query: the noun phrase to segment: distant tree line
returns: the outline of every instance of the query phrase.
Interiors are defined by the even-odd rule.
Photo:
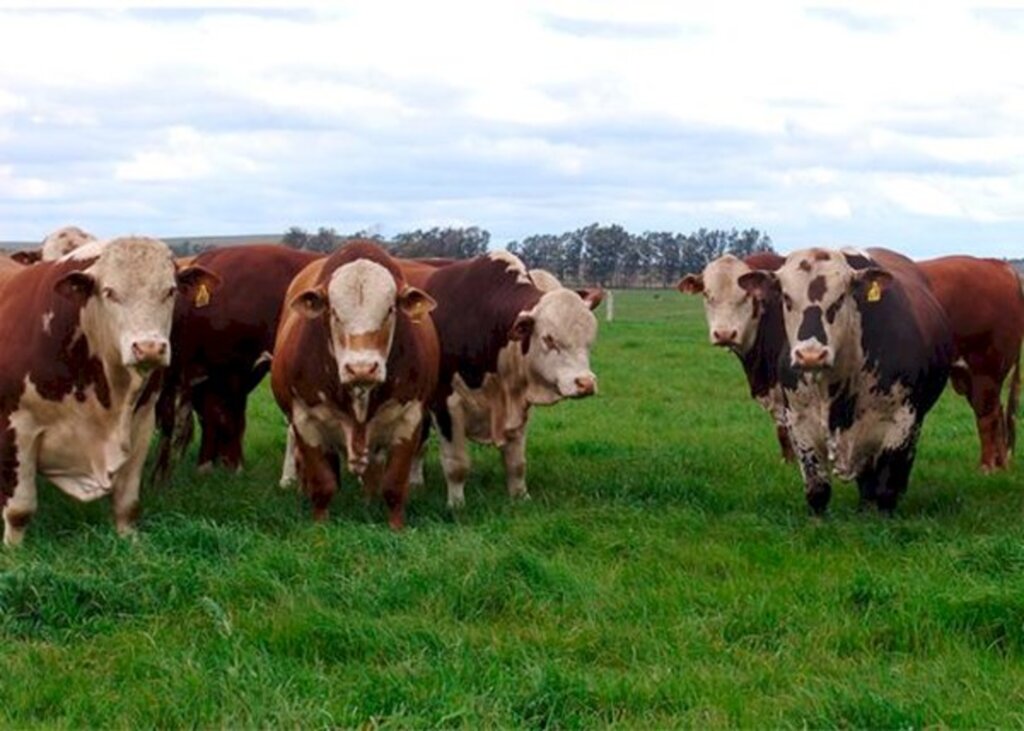
[[[708,262],[727,253],[742,257],[757,252],[774,250],[769,236],[755,228],[722,230],[701,228],[689,234],[650,231],[635,235],[618,224],[604,226],[597,223],[561,234],[541,234],[510,242],[506,248],[521,258],[529,268],[545,268],[567,284],[591,283],[606,287],[670,287],[685,273],[701,271]],[[321,227],[314,235],[299,227],[292,227],[283,235],[283,243],[294,248],[328,253],[352,238],[369,238],[379,242],[397,256],[408,258],[436,257],[449,258],[468,258],[488,252],[490,233],[477,226],[436,228],[401,233],[389,240],[376,233],[363,231],[348,235],[339,234],[332,228]]]

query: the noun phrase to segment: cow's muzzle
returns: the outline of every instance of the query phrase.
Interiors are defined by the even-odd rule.
[[[792,359],[793,366],[801,370],[808,371],[816,371],[831,367],[832,363],[832,352],[830,348],[817,346],[805,346],[794,349]]]
[[[343,383],[347,385],[358,386],[369,386],[376,385],[383,382],[383,369],[378,361],[360,361],[358,362],[346,362],[343,367]]]
[[[582,398],[596,394],[597,388],[596,378],[592,376],[581,376],[574,379],[576,390],[573,398]]]
[[[131,346],[132,361],[129,365],[141,370],[147,370],[152,368],[165,367],[170,363],[170,346],[168,341],[164,339],[146,339],[133,342]]]
[[[714,330],[712,333],[712,344],[717,347],[729,348],[733,348],[737,347],[739,334],[737,330]]]

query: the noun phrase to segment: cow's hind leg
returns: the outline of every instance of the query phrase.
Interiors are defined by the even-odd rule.
[[[465,505],[464,487],[468,476],[471,464],[465,432],[464,418],[459,407],[450,409],[451,419],[451,439],[446,438],[443,430],[439,429],[441,462],[447,485],[448,496],[447,500],[448,508],[457,509]]]
[[[1005,417],[1000,402],[1001,382],[987,375],[972,372],[970,381],[969,402],[975,414],[981,445],[981,469],[986,472],[1005,468],[1007,464],[1007,445]]]

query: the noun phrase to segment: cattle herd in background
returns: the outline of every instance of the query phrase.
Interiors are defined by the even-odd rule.
[[[139,236],[101,241],[72,226],[48,236],[40,249],[0,259],[0,341],[10,344],[0,365],[0,485],[6,545],[18,544],[37,507],[36,476],[43,476],[80,501],[111,495],[118,532],[131,533],[139,512],[139,485],[153,430],[160,430],[152,481],[165,483],[192,436],[194,414],[200,426],[199,468],[242,469],[247,397],[267,373],[288,429],[281,484],[300,483],[317,519],[325,519],[345,465],[369,494],[383,496],[392,528],[402,528],[409,485],[423,484],[422,456],[431,425],[436,428],[450,508],[463,506],[469,463],[468,440],[500,448],[510,496],[526,497],[526,436],[530,407],[596,394],[598,380],[589,366],[601,289],[569,290],[547,271],[528,271],[514,255],[498,251],[466,260],[395,258],[373,241],[355,241],[327,256],[274,245],[227,247],[176,260],[163,242]],[[678,282],[682,293],[703,294],[711,343],[732,350],[741,361],[752,395],[772,414],[784,458],[799,461],[809,508],[822,513],[830,500],[832,477],[856,481],[862,502],[890,512],[907,486],[924,418],[950,380],[976,413],[983,470],[1004,469],[1014,448],[1024,325],[1024,284],[1015,270],[999,260],[951,257],[916,263],[890,250],[809,249],[788,255],[724,256]],[[1008,403],[1000,401],[1009,376]]]

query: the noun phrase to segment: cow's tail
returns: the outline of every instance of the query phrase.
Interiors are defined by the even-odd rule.
[[[1017,418],[1020,406],[1021,368],[1021,355],[1018,349],[1016,364],[1011,375],[1006,414],[1006,429],[1008,450],[1011,454],[1015,452],[1016,438],[1016,428]],[[1024,274],[1018,271],[1016,272],[1021,289],[1021,296],[1024,301]]]
[[[1017,415],[1020,407],[1021,365],[1020,354],[1014,367],[1011,377],[1007,406],[1006,417],[1006,423],[1007,445],[1010,453],[1015,452],[1016,438],[1016,429]]]

